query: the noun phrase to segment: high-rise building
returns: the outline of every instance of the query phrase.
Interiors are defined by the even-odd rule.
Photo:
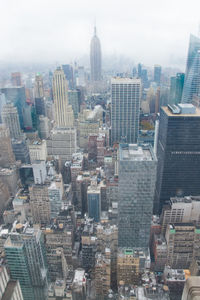
[[[186,69],[185,76],[183,91],[182,98],[182,103],[192,103],[193,97],[193,96],[198,95],[199,95],[200,91],[200,38],[193,35],[190,35],[190,39],[188,53]]]
[[[50,204],[48,192],[48,185],[46,184],[36,184],[29,187],[30,197],[30,202],[31,210],[33,218],[34,223],[43,223],[48,224],[50,221]]]
[[[200,110],[191,104],[180,104],[177,106],[162,107],[160,111],[160,122],[158,134],[157,151],[158,164],[157,171],[157,179],[155,193],[154,212],[157,213],[161,212],[163,204],[169,201],[171,197],[180,196],[200,195],[200,187],[198,179],[200,175]]]
[[[13,86],[22,86],[21,73],[19,72],[13,72],[15,73],[11,73],[11,81]]]
[[[165,234],[167,245],[167,263],[166,265],[172,268],[177,269],[188,269],[193,260],[198,257],[199,259],[200,241],[200,229],[191,223],[176,223],[174,224],[170,224],[167,226],[166,235]]]
[[[35,93],[35,107],[37,115],[45,115],[45,105],[44,94],[43,79],[41,75],[39,74],[37,74],[35,78],[34,95]]]
[[[93,180],[88,188],[87,194],[88,204],[88,214],[90,218],[94,218],[95,223],[100,221],[101,213],[101,195],[100,186],[98,185],[97,184],[96,180]]]
[[[0,167],[6,168],[4,167],[9,167],[10,165],[15,163],[15,160],[11,144],[11,141],[9,129],[4,125],[6,124],[1,124],[0,127],[0,142],[1,140],[0,147]]]
[[[75,119],[79,118],[78,117],[78,114],[80,110],[79,103],[79,91],[77,90],[69,90],[68,93],[68,99],[69,103],[72,107],[74,114]]]
[[[0,299],[3,300],[24,300],[20,286],[19,281],[15,280],[11,280],[8,274],[6,267],[2,265],[0,265]]]
[[[0,88],[0,92],[2,92],[5,96],[7,103],[9,102],[13,103],[15,107],[17,107],[21,129],[23,129],[24,125],[23,114],[23,110],[26,104],[26,101],[25,88],[21,86],[16,86],[18,87],[12,87]]]
[[[177,104],[181,102],[182,96],[183,91],[184,81],[185,74],[183,73],[177,73],[176,76],[172,76],[170,79],[170,96],[169,103],[172,104]]]
[[[20,127],[19,118],[17,108],[11,103],[7,103],[9,104],[4,105],[2,112],[2,122],[9,128],[10,132],[10,137],[14,139],[19,139],[21,136],[22,135]]]
[[[15,227],[15,232],[12,232],[7,239],[4,245],[8,267],[10,271],[11,278],[14,280],[19,280],[24,300],[47,300],[47,270],[44,253],[44,249],[42,232],[38,229],[35,229],[22,224],[17,224]]]
[[[73,111],[71,105],[68,105],[68,98],[67,89],[68,91],[67,83],[64,72],[61,68],[57,68],[54,73],[53,80],[53,94],[55,113],[55,117],[56,127],[60,128],[64,128],[73,127],[74,119],[73,115]]]
[[[157,160],[151,146],[146,146],[140,147],[134,144],[120,144],[119,153],[119,197],[120,201],[118,203],[118,243],[119,247],[143,248],[144,250],[148,250],[153,204],[154,191],[155,185]]]
[[[96,27],[94,27],[94,33],[93,37],[91,41],[90,48],[90,59],[91,77],[91,81],[93,82],[102,80],[101,79],[101,46],[99,38],[97,36],[96,31]]]
[[[62,64],[62,68],[64,72],[64,73],[69,85],[69,88],[72,89],[74,88],[74,82],[73,67],[71,65],[67,64],[63,65]]]
[[[159,85],[160,85],[161,79],[161,66],[159,65],[155,65],[154,68],[154,82],[155,82]]]
[[[112,143],[118,142],[137,143],[139,128],[140,101],[141,93],[141,79],[121,78],[113,78],[111,82],[112,87],[111,114],[111,135]]]

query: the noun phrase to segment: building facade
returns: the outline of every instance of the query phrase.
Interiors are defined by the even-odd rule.
[[[200,195],[200,187],[198,179],[200,175],[200,134],[199,136],[200,128],[200,110],[192,105],[190,104],[182,104],[173,108],[172,106],[166,107],[162,107],[160,113],[160,122],[158,134],[157,153],[158,162],[156,187],[155,194],[154,212],[156,213],[161,212],[163,204],[169,201],[170,197],[181,196]]]
[[[102,80],[101,79],[101,46],[100,41],[96,34],[96,26],[94,29],[94,33],[93,37],[91,41],[90,48],[90,59],[91,77],[91,81],[93,82]]]
[[[137,143],[139,128],[140,101],[141,93],[141,79],[119,78],[113,78],[111,81],[111,90],[112,88],[111,94],[112,98],[111,103],[111,136],[112,144],[118,142],[133,143]]]
[[[150,234],[151,221],[153,206],[153,202],[156,174],[156,170],[157,160],[151,146],[146,146],[140,147],[133,144],[120,144],[119,153],[119,191],[118,214],[118,241],[119,247],[127,247],[148,249]]]

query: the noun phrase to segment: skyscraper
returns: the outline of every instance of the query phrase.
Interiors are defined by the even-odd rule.
[[[21,75],[21,73],[19,72],[13,72],[15,73],[11,73],[11,81],[13,86],[22,86]]]
[[[9,129],[4,125],[6,124],[1,124],[0,127],[0,142],[1,140],[0,147],[0,167],[4,168],[9,167],[15,163],[15,160],[11,144],[10,134]]]
[[[41,75],[39,74],[37,74],[35,78],[35,84],[34,88],[35,96],[35,106],[37,115],[45,115],[45,107],[44,94],[43,79]]]
[[[140,99],[141,97],[141,79],[121,78],[113,78],[111,81],[112,88],[111,117],[111,135],[112,143],[118,142],[137,143],[139,128]]]
[[[96,25],[94,28],[94,33],[93,37],[91,41],[90,50],[90,58],[91,76],[91,81],[93,82],[102,80],[101,79],[101,46],[100,41],[96,34]]]
[[[185,76],[183,92],[182,99],[182,103],[192,103],[193,97],[195,95],[199,95],[200,91],[200,38],[197,37],[193,35],[190,35],[190,40],[188,52],[187,62]]]
[[[158,134],[157,153],[158,162],[157,173],[157,178],[155,194],[154,212],[158,214],[161,210],[164,203],[170,200],[170,197],[181,196],[200,195],[200,186],[199,182],[200,174],[200,109],[196,108],[191,104],[180,104],[177,106],[162,107],[160,111],[160,122]]]
[[[68,97],[67,92],[68,86],[67,88],[67,83],[64,72],[60,67],[55,70],[53,78],[53,94],[55,113],[55,117],[56,127],[61,128],[73,127],[74,118],[73,115],[73,111],[71,105],[68,105]]]
[[[120,144],[119,153],[119,198],[120,200],[118,204],[118,243],[119,247],[143,248],[144,250],[148,250],[150,232],[150,228],[153,206],[153,202],[156,174],[156,170],[157,160],[151,147],[152,146],[146,146],[140,147],[135,144]]]
[[[4,245],[5,252],[8,265],[12,279],[19,280],[24,300],[47,300],[47,270],[45,262],[43,239],[42,232],[38,229],[31,228],[26,225],[17,224],[15,229],[16,231],[11,233],[7,239]]]
[[[160,85],[161,77],[161,66],[159,65],[155,65],[154,68],[154,82],[155,82],[159,85]]]
[[[185,74],[183,73],[177,73],[176,76],[172,76],[170,79],[170,96],[169,103],[172,104],[177,104],[181,102],[182,96],[183,91],[184,81]]]
[[[20,127],[19,118],[17,108],[11,103],[7,103],[9,104],[4,105],[2,112],[2,122],[9,128],[10,132],[10,137],[14,139],[19,139],[21,136],[22,135]]]

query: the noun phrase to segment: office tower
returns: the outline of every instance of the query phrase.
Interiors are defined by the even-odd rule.
[[[91,184],[88,188],[87,194],[88,204],[88,214],[89,218],[94,218],[95,223],[100,221],[101,213],[101,194],[100,187],[101,186],[97,185],[97,179],[94,179],[91,183]]]
[[[53,157],[59,156],[60,161],[62,166],[63,168],[66,162],[66,161],[70,161],[72,157],[72,154],[76,152],[77,148],[76,140],[76,129],[72,128],[68,129],[62,128],[56,129],[56,128],[52,130],[50,138],[47,141],[47,151],[49,156],[55,156]]]
[[[147,69],[142,69],[141,72],[141,78],[144,89],[145,88],[149,87],[148,86],[148,76]]]
[[[41,160],[46,161],[47,157],[47,149],[46,140],[34,140],[30,142],[29,146],[29,150],[31,162],[32,164],[34,161]]]
[[[4,94],[3,93],[2,94],[0,90],[0,123],[2,123],[2,118],[1,113],[2,115],[2,110],[4,106],[6,103],[6,99]]]
[[[67,83],[64,72],[61,68],[57,68],[54,73],[53,80],[53,94],[55,113],[55,117],[56,127],[60,128],[64,128],[73,127],[74,119],[73,115],[73,111],[71,105],[68,105],[68,97],[67,92],[68,90]]]
[[[137,72],[138,74],[138,78],[141,78],[142,68],[142,66],[139,62],[138,66],[138,70]]]
[[[11,278],[14,280],[19,280],[24,300],[47,300],[47,270],[45,260],[44,252],[43,237],[42,232],[38,229],[31,228],[25,224],[16,224],[15,229],[9,236],[6,241],[4,245],[8,267],[10,271]]]
[[[73,67],[71,65],[67,64],[63,65],[62,64],[62,68],[64,72],[66,78],[68,82],[69,88],[72,89],[74,88]]]
[[[96,27],[94,27],[94,35],[91,41],[90,48],[90,60],[91,78],[91,82],[101,81],[101,46],[100,41],[96,34]]]
[[[12,146],[13,152],[15,156],[16,161],[20,161],[24,164],[29,164],[30,162],[29,150],[25,139],[23,137],[22,139],[16,140],[12,140]]]
[[[50,135],[51,123],[48,117],[41,115],[39,117],[39,121],[38,130],[39,136],[41,139],[45,139],[49,138]]]
[[[198,257],[199,259],[200,241],[200,229],[191,223],[177,223],[173,224],[168,224],[165,236],[167,244],[167,261],[166,265],[172,268],[177,269],[188,269],[193,260]]]
[[[36,184],[29,187],[30,199],[31,213],[32,211],[33,221],[35,223],[40,223],[49,224],[50,220],[50,204],[48,192],[48,185],[46,184]]]
[[[78,114],[80,111],[79,96],[79,91],[77,90],[68,90],[68,101],[69,103],[72,107],[74,115],[75,120],[76,119],[78,118]]]
[[[39,74],[37,74],[35,78],[34,92],[35,100],[35,106],[37,115],[45,115],[45,105],[44,94],[43,79],[41,75]]]
[[[191,104],[180,104],[177,106],[162,107],[160,111],[160,119],[158,135],[157,150],[158,163],[157,172],[157,178],[155,194],[154,212],[157,213],[161,212],[163,204],[169,201],[170,197],[181,196],[200,195],[200,187],[198,179],[200,175],[200,110]]]
[[[13,72],[15,73],[11,73],[11,81],[12,85],[16,87],[16,86],[20,86],[18,87],[22,86],[21,73],[19,72]]]
[[[112,97],[111,104],[111,135],[112,143],[119,142],[136,143],[138,138],[139,126],[140,103],[141,93],[141,79],[119,78],[113,78],[111,81],[111,86],[112,90],[111,93]]]
[[[83,66],[79,66],[77,71],[76,86],[80,86],[84,87],[86,85],[85,80],[85,71]]]
[[[10,137],[13,139],[19,139],[22,135],[20,127],[19,118],[17,108],[11,103],[7,103],[9,104],[4,105],[2,112],[2,122],[5,124],[7,128],[9,128],[10,133]]]
[[[13,103],[15,107],[17,107],[21,129],[23,129],[24,125],[23,114],[23,110],[26,104],[26,101],[25,88],[21,86],[17,87],[14,87],[0,88],[0,92],[2,92],[5,96],[7,103],[11,102],[12,103]]]
[[[57,181],[53,181],[49,187],[48,188],[48,192],[50,204],[51,214],[51,218],[55,218],[60,212],[62,207],[63,202],[62,201],[62,191],[61,187],[57,184]]]
[[[188,278],[185,284],[181,300],[198,300],[200,297],[200,276],[192,276]]]
[[[156,174],[156,170],[157,160],[150,145],[140,147],[134,144],[120,144],[119,151],[119,198],[120,200],[118,204],[118,243],[119,247],[143,248],[144,250],[148,249],[149,242],[151,221],[153,206],[153,202]]]
[[[156,82],[160,87],[161,77],[161,66],[159,65],[155,65],[154,68],[154,82]]]
[[[24,300],[20,286],[19,281],[17,280],[11,280],[6,268],[4,265],[0,265],[0,299],[3,300]]]
[[[0,124],[0,142],[1,140],[0,147],[0,167],[4,167],[2,168],[8,167],[12,164],[16,163],[15,162],[14,156],[11,144],[11,141],[9,129],[4,125],[6,124]]]
[[[172,104],[177,104],[181,102],[182,96],[183,91],[184,81],[185,74],[183,73],[177,73],[176,76],[172,76],[170,79],[170,96],[169,103]]]
[[[193,97],[193,96],[198,95],[199,95],[200,77],[200,38],[193,35],[190,35],[190,39],[188,53],[186,69],[185,76],[183,91],[182,98],[182,103],[192,103]]]

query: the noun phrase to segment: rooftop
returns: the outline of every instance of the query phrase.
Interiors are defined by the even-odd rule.
[[[136,78],[127,78],[115,77],[111,79],[111,84],[141,84],[141,80]]]
[[[162,110],[170,117],[199,117],[200,115],[200,109],[195,107],[191,104],[177,104],[179,105],[171,108],[166,106],[162,107]]]
[[[155,158],[152,151],[151,150],[149,145],[144,147],[139,146],[136,144],[120,144],[120,160],[124,160],[139,161],[151,161],[155,160]]]

